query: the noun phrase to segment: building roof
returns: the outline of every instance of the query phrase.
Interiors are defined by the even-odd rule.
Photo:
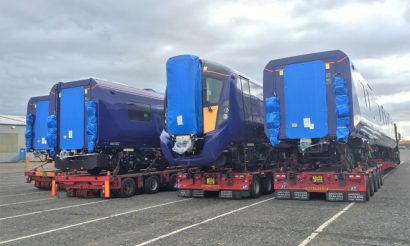
[[[22,125],[22,126],[26,125],[26,117],[24,116],[6,115],[0,115],[0,125]]]

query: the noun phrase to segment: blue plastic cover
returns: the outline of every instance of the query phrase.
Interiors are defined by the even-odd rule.
[[[93,152],[95,147],[95,143],[97,136],[97,127],[96,108],[96,103],[93,101],[88,101],[86,102],[87,116],[87,124],[88,144],[88,152]]]
[[[279,135],[280,125],[280,114],[279,101],[278,97],[273,96],[275,97],[266,98],[265,100],[266,118],[266,128],[267,126],[269,136],[268,137],[272,145],[273,146],[277,146],[280,142],[279,138],[278,140]]]
[[[34,116],[31,114],[27,114],[26,119],[26,130],[25,137],[26,145],[26,149],[29,150],[33,148],[32,142],[33,136],[33,128]]]
[[[48,144],[51,149],[50,153],[53,157],[54,155],[54,148],[56,147],[57,137],[57,119],[56,115],[49,115],[47,119],[48,132],[46,137],[47,141]]]
[[[41,100],[36,102],[35,113],[35,118],[33,126],[34,130],[34,137],[33,141],[34,149],[37,150],[45,150],[49,149],[49,147],[47,143],[46,138],[48,130],[47,123],[47,119],[49,111],[49,101],[47,100]]]
[[[328,119],[326,89],[325,65],[323,61],[320,60],[286,65],[284,69],[284,98],[281,102],[285,110],[285,136],[290,139],[313,138],[319,138],[327,136],[328,132]]]
[[[183,55],[179,56],[173,57],[167,61],[167,95],[166,93],[167,106],[166,117],[167,129],[170,135],[185,135],[192,134],[196,135],[201,134],[203,130],[202,95],[201,64],[199,57],[190,55]]]
[[[84,88],[81,86],[77,87],[69,88],[62,89],[61,94],[60,102],[59,121],[59,147],[64,150],[81,149],[84,147],[85,143],[84,139],[85,131],[85,109]]]
[[[348,93],[346,82],[342,77],[335,76],[334,83],[335,102],[336,114],[336,137],[338,139],[336,140],[347,143],[350,132],[349,128],[350,122],[350,111]]]

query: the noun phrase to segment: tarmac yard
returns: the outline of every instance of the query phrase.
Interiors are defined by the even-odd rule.
[[[382,188],[366,203],[327,202],[321,197],[308,201],[297,201],[275,200],[272,195],[261,197],[257,199],[229,200],[210,198],[185,199],[177,197],[177,192],[163,192],[151,195],[143,194],[124,199],[117,198],[108,200],[100,199],[86,199],[66,197],[65,192],[59,192],[58,198],[50,197],[50,191],[37,190],[32,184],[25,183],[24,170],[24,163],[0,164],[0,245],[160,245],[338,245],[410,245],[410,151],[402,150],[402,165],[386,174]]]

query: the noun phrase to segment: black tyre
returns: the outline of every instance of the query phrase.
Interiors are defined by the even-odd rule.
[[[380,181],[380,174],[378,169],[375,174],[376,176],[377,185],[377,189],[380,189],[381,186]]]
[[[370,188],[371,184],[370,186],[370,180],[368,176],[366,179],[366,201],[369,201],[370,199],[370,195],[371,197],[370,192]]]
[[[152,194],[158,192],[159,188],[160,188],[160,184],[159,179],[157,176],[149,176],[149,177],[145,179],[144,184],[144,192],[147,193]]]
[[[259,177],[255,176],[254,176],[251,182],[250,187],[250,194],[252,198],[256,198],[260,196],[261,194],[261,183]]]
[[[268,194],[272,193],[273,189],[273,183],[272,178],[269,174],[268,176],[262,179],[261,180],[261,190],[262,194]]]
[[[177,174],[171,174],[169,179],[168,190],[173,191],[177,190],[176,189],[175,187],[177,179]]]
[[[378,190],[378,178],[376,173],[372,174],[373,176],[373,182],[374,192],[377,192]]]
[[[373,196],[374,194],[374,185],[373,176],[371,173],[369,176],[369,184],[370,192],[370,196]]]
[[[118,196],[122,197],[123,198],[129,197],[133,196],[136,192],[136,184],[134,179],[130,178],[125,178],[122,180],[122,184],[121,187],[118,191]]]
[[[383,186],[383,174],[382,170],[379,170],[379,176],[380,186]]]
[[[99,174],[101,171],[101,169],[99,168],[93,168],[95,169],[91,169],[87,170],[87,174],[88,173],[95,176]]]

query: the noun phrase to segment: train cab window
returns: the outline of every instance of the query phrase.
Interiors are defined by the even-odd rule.
[[[368,105],[370,112],[371,110],[371,103],[370,99],[369,92],[366,90]]]
[[[207,76],[205,79],[204,88],[203,93],[204,91],[203,100],[203,105],[208,106],[216,105],[219,103],[223,86],[224,82],[223,78],[219,78],[211,77]]]
[[[360,83],[362,87],[364,101],[367,108],[368,107],[368,103],[367,99],[366,92],[364,85],[361,83]]]
[[[151,109],[150,105],[143,104],[130,102],[129,104],[128,102],[128,119],[130,120],[139,121],[143,121],[147,122],[151,121]]]
[[[251,95],[250,90],[249,80],[242,77],[241,78],[242,88],[243,94],[247,95]]]

